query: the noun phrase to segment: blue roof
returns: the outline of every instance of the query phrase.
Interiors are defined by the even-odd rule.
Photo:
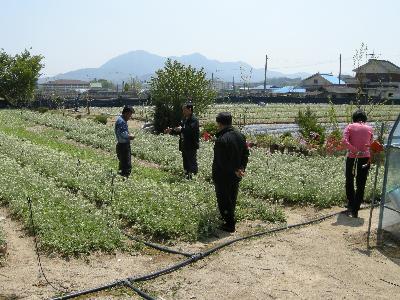
[[[260,85],[259,85],[250,89],[254,90],[262,90],[264,89],[264,85],[262,84]],[[266,89],[271,89],[273,86],[274,85],[266,85]]]
[[[306,91],[306,89],[302,88],[297,88],[293,86],[284,86],[284,87],[276,89],[273,90],[273,93],[283,94],[294,93],[305,93]]]
[[[330,83],[335,84],[339,84],[339,78],[332,75],[324,74],[320,74],[323,78],[329,81]],[[340,82],[342,84],[344,84],[345,83],[343,79],[341,79]]]

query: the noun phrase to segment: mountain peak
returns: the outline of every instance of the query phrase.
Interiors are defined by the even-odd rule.
[[[98,68],[90,69],[83,69],[58,75],[57,78],[74,79],[87,80],[97,78],[102,78],[118,82],[131,78],[137,77],[143,80],[147,80],[153,74],[158,70],[163,68],[167,57],[163,57],[155,54],[150,53],[144,50],[134,50],[115,57],[111,59]],[[240,67],[251,68],[251,66],[243,62],[222,62],[215,60],[209,59],[200,53],[196,52],[191,54],[179,56],[171,56],[170,58],[178,61],[186,65],[190,65],[197,69],[203,68],[210,78],[213,72],[215,79],[226,81],[231,81],[233,76],[239,80],[241,77]],[[264,80],[264,68],[259,69],[253,68],[251,82],[259,82]],[[283,77],[286,75],[272,70],[267,73],[268,78],[277,77]],[[294,77],[289,75],[287,77]]]

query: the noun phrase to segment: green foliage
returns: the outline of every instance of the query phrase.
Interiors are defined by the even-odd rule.
[[[292,133],[287,131],[288,132],[284,132],[281,136],[282,139],[289,137],[292,137]]]
[[[34,110],[37,111],[40,113],[44,113],[48,111],[48,108],[46,107],[39,107]]]
[[[296,123],[297,123],[299,127],[299,131],[305,140],[312,143],[320,145],[324,144],[325,136],[325,129],[322,125],[318,124],[318,119],[316,115],[308,105],[305,111],[299,109],[298,116],[296,119]],[[316,133],[320,137],[316,138]]]
[[[112,82],[105,79],[100,79],[92,81],[94,82],[101,83],[102,85],[102,89],[108,89],[113,90],[115,89],[115,85]]]
[[[151,79],[150,89],[152,102],[155,106],[154,119],[155,130],[160,133],[168,126],[172,127],[177,125],[181,118],[181,106],[190,99],[195,107],[195,113],[201,113],[214,101],[215,93],[210,86],[210,81],[206,79],[206,73],[202,70],[197,70],[190,66],[186,66],[176,61],[168,59],[164,68],[157,71],[156,76]]]
[[[125,83],[123,88],[124,90],[124,92],[128,92],[130,88],[130,85],[127,83]]]
[[[215,136],[218,130],[218,126],[217,126],[216,122],[210,122],[205,124],[204,123],[202,133],[207,132],[211,135],[214,136]]]
[[[96,122],[106,125],[107,123],[108,118],[107,115],[102,114],[100,115],[96,115],[94,119]]]
[[[272,145],[276,145],[281,144],[282,141],[278,136],[270,134],[260,134],[255,136],[257,146],[264,148],[266,148]]]
[[[39,55],[34,55],[32,56],[28,50],[14,56],[8,55],[2,48],[0,51],[0,96],[13,105],[18,106],[25,106],[34,99],[34,92],[40,71],[44,65],[42,63],[43,56]]]

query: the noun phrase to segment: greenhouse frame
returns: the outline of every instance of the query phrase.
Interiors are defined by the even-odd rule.
[[[382,244],[387,238],[394,240],[400,241],[400,115],[399,115],[390,132],[385,148],[385,163],[384,178],[382,190],[382,199],[380,204],[380,208],[378,232],[378,244]]]

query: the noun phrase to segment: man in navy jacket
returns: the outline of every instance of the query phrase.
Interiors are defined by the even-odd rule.
[[[249,152],[246,142],[245,136],[232,127],[232,117],[230,113],[226,112],[222,112],[217,115],[216,120],[218,127],[218,131],[216,135],[217,139],[214,146],[214,156],[212,168],[212,178],[214,183],[219,210],[222,218],[225,222],[221,227],[222,231],[235,232],[235,210],[237,197],[238,193],[239,183],[244,174],[248,162]]]
[[[183,105],[182,108],[183,119],[181,122],[180,126],[173,128],[166,128],[165,133],[175,134],[180,136],[179,141],[179,150],[182,152],[183,166],[185,173],[186,179],[192,179],[192,174],[197,174],[198,170],[197,157],[197,151],[199,148],[199,139],[200,135],[199,128],[199,123],[198,119],[194,116],[193,111],[193,104],[189,102]]]

